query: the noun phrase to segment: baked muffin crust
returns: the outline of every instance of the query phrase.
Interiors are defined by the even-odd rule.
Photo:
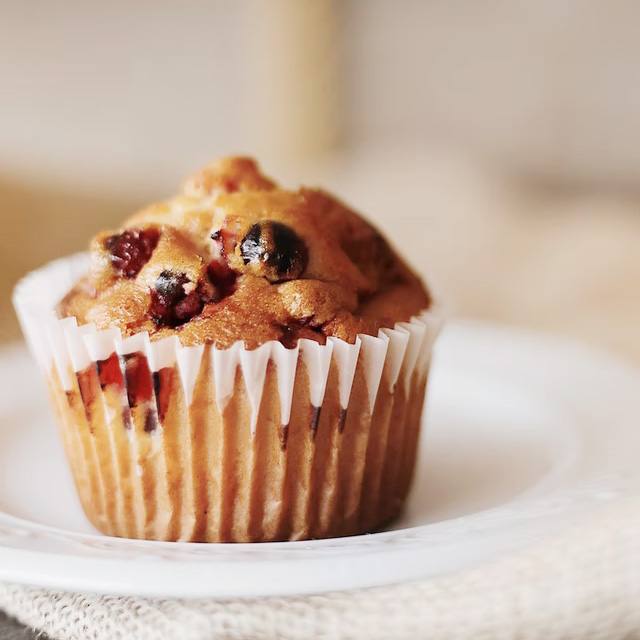
[[[241,339],[250,350],[272,339],[292,347],[299,338],[309,338],[323,343],[330,335],[353,343],[358,333],[377,334],[378,329],[406,320],[428,308],[432,300],[425,286],[374,227],[332,196],[318,189],[284,190],[261,174],[255,162],[248,158],[231,157],[212,163],[185,182],[181,196],[151,206],[131,216],[117,232],[101,232],[91,241],[89,274],[77,283],[58,305],[59,317],[76,316],[79,324],[94,323],[99,330],[118,326],[124,336],[147,330],[152,340],[176,334],[185,346],[207,342],[224,349]]]

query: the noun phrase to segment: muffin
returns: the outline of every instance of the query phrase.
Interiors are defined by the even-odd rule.
[[[262,174],[251,158],[227,158],[207,166],[185,182],[181,195],[136,213],[117,230],[100,233],[91,241],[88,253],[57,261],[27,276],[16,288],[14,300],[26,337],[45,375],[66,453],[83,510],[95,527],[106,535],[157,540],[209,542],[253,542],[346,536],[372,531],[399,513],[411,484],[432,345],[441,324],[438,311],[427,288],[375,228],[332,196],[318,189],[283,190]]]

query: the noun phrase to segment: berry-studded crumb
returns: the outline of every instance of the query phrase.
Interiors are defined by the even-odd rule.
[[[431,297],[420,280],[376,229],[332,196],[315,189],[284,190],[262,175],[253,159],[228,158],[209,165],[185,183],[183,194],[138,212],[117,232],[100,234],[91,242],[89,274],[64,297],[58,308],[59,316],[75,316],[80,324],[91,322],[99,329],[117,327],[125,337],[145,330],[152,340],[174,335],[185,345],[212,343],[222,350],[241,340],[249,350],[274,339],[291,348],[302,338],[324,343],[330,335],[353,343],[359,333],[377,335],[379,329],[407,320],[429,306]],[[100,382],[110,384],[117,376],[116,369],[105,363]]]
[[[109,237],[106,241],[106,247],[110,254],[112,264],[119,274],[127,278],[134,278],[149,260],[158,242],[160,234],[158,229],[151,228],[145,229],[128,229],[120,234]]]
[[[177,274],[167,270],[159,274],[151,293],[151,302],[148,315],[159,325],[177,326],[200,314],[206,302],[212,301],[204,291],[202,286],[197,285],[191,291],[187,290],[192,283],[185,274]]]

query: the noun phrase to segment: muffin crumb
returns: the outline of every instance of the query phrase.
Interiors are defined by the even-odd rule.
[[[75,316],[81,325],[92,321],[99,330],[117,326],[125,337],[146,330],[153,340],[176,334],[184,346],[207,342],[224,349],[241,339],[250,350],[272,339],[292,347],[301,337],[323,343],[330,335],[353,343],[358,333],[376,335],[380,327],[391,327],[398,321],[405,321],[430,306],[430,296],[425,286],[374,227],[331,195],[316,189],[283,190],[261,173],[254,159],[232,156],[207,165],[184,183],[183,194],[135,213],[118,231],[100,233],[91,241],[89,272],[61,301],[57,309],[60,317]]]

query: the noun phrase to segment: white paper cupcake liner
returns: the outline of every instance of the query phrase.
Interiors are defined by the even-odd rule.
[[[379,524],[381,496],[370,498],[378,507],[361,510],[361,502],[365,493],[379,493],[384,474],[398,478],[412,469],[412,445],[407,434],[401,434],[406,421],[416,439],[420,415],[408,415],[421,409],[432,345],[442,325],[442,313],[438,306],[394,327],[380,330],[377,336],[360,334],[353,344],[329,337],[324,345],[303,338],[291,349],[274,340],[248,351],[241,341],[222,351],[210,345],[183,347],[176,336],[152,342],[146,332],[123,339],[118,329],[97,331],[93,324],[78,326],[75,318],[57,319],[54,306],[86,272],[88,259],[83,253],[53,262],[25,277],[15,288],[13,301],[29,347],[45,377],[61,388],[52,392],[60,409],[63,434],[82,504],[96,526],[110,534],[165,539],[232,540],[294,538],[355,532],[359,527]],[[238,396],[240,379],[245,394],[249,421],[246,472],[250,477],[246,509],[251,509],[252,500],[266,491],[269,503],[259,507],[263,520],[280,518],[280,526],[253,527],[255,535],[231,518],[216,531],[210,521],[218,519],[221,513],[206,515],[206,533],[193,531],[200,516],[194,491],[199,473],[213,474],[210,479],[218,491],[229,479],[208,468],[198,469],[189,461],[198,458],[197,443],[191,443],[182,474],[191,472],[191,493],[183,487],[178,506],[171,498],[172,487],[165,487],[165,498],[151,509],[153,486],[137,487],[134,475],[144,474],[149,456],[164,457],[165,462],[154,461],[154,476],[166,484],[175,464],[162,427],[161,402],[156,385],[161,371],[178,371],[182,412],[195,421],[194,391],[206,369],[213,379],[211,393],[218,411],[197,419],[207,424],[222,421],[224,430],[234,427],[224,422],[229,403]],[[273,463],[282,473],[274,475],[252,451],[269,413],[274,393],[265,399],[265,382],[277,391],[279,431],[283,456],[300,455],[309,472],[308,486],[323,484],[315,492],[319,504],[305,507],[314,510],[315,524],[307,526],[298,513],[298,524],[282,525],[283,515],[300,496],[300,491],[285,485],[286,458]],[[305,454],[285,454],[294,398],[303,390],[311,405],[313,441],[329,385],[339,404],[337,426],[328,443],[323,441]],[[146,432],[130,437],[130,450],[115,442],[114,429],[135,419],[129,370],[134,354],[148,369],[150,380],[150,425]],[[112,452],[108,456],[97,442],[101,428],[88,423],[88,435],[72,435],[74,418],[65,417],[73,392],[78,390],[83,403],[104,392],[100,419]],[[85,371],[100,371],[114,354],[124,387],[121,396],[107,395],[102,383],[84,397],[80,376]],[[363,459],[354,460],[355,479],[340,458],[341,434],[348,419],[356,425],[344,439]],[[208,511],[223,510],[208,487]],[[97,492],[101,492],[102,513],[89,513]],[[395,449],[393,463],[385,459],[386,441]],[[231,469],[233,486],[247,478]],[[176,509],[191,511],[176,525]],[[309,457],[320,458],[319,448],[328,459],[314,464]],[[258,474],[268,487],[255,489]],[[114,502],[107,494],[127,491]],[[353,394],[354,383],[363,387],[364,393]],[[336,492],[340,494],[340,513],[336,513]],[[96,458],[80,463],[74,459],[79,456]],[[359,409],[356,395],[365,397]],[[303,381],[297,373],[300,368],[306,373]],[[108,462],[113,468],[107,473],[103,467]],[[347,526],[350,517],[359,521]],[[172,521],[173,533],[166,529]]]

